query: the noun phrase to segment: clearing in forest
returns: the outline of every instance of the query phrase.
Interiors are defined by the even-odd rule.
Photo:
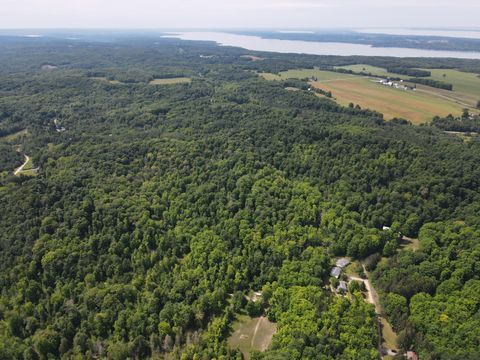
[[[265,317],[260,317],[252,318],[246,315],[239,315],[236,322],[233,325],[233,332],[227,341],[230,348],[240,350],[246,359],[249,359],[250,352],[255,350],[260,351],[265,351],[271,343],[272,338],[276,331],[276,324],[272,323]]]
[[[189,83],[193,80],[192,79],[187,77],[178,77],[174,78],[164,78],[154,79],[149,82],[149,85],[169,85],[174,84]]]

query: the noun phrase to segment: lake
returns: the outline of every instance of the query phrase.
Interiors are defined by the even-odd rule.
[[[178,38],[184,40],[207,41],[213,41],[223,46],[234,46],[256,51],[321,55],[328,55],[349,56],[353,55],[368,56],[414,57],[447,58],[480,59],[480,52],[442,51],[404,48],[391,48],[373,47],[369,45],[344,43],[316,42],[291,40],[265,39],[257,36],[249,35],[243,35],[220,32],[193,31],[188,32],[171,33],[163,37]]]

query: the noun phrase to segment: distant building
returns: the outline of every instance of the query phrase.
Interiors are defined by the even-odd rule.
[[[382,229],[383,231],[387,231],[391,230],[391,228],[387,226],[383,226]]]
[[[336,262],[336,267],[344,268],[346,266],[350,263],[350,259],[343,257],[345,258],[339,258]]]
[[[419,358],[417,354],[413,351],[407,351],[407,353],[405,355],[407,360],[419,360]]]
[[[337,267],[334,267],[331,271],[330,275],[336,278],[339,278],[340,275],[342,270],[341,268],[336,266]]]

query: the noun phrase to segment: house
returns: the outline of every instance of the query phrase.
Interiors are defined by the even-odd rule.
[[[336,267],[344,268],[346,266],[350,263],[350,259],[343,257],[345,258],[339,258],[336,262]]]
[[[338,286],[336,290],[338,291],[336,292],[342,293],[346,293],[348,289],[347,287],[347,283],[344,281],[340,281]]]
[[[419,358],[417,354],[413,351],[407,351],[407,353],[405,355],[407,360],[419,360]]]
[[[336,266],[337,267],[334,267],[331,271],[330,275],[336,278],[339,278],[340,275],[342,270],[341,268]]]

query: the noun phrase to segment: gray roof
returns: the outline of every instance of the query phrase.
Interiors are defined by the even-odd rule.
[[[346,266],[350,263],[350,260],[347,258],[339,258],[336,262],[336,266],[342,268]]]
[[[347,283],[344,281],[340,281],[338,287],[337,286],[337,291],[343,290],[341,291],[347,291]]]
[[[339,267],[334,267],[331,271],[331,276],[338,278],[340,276],[342,269]]]

